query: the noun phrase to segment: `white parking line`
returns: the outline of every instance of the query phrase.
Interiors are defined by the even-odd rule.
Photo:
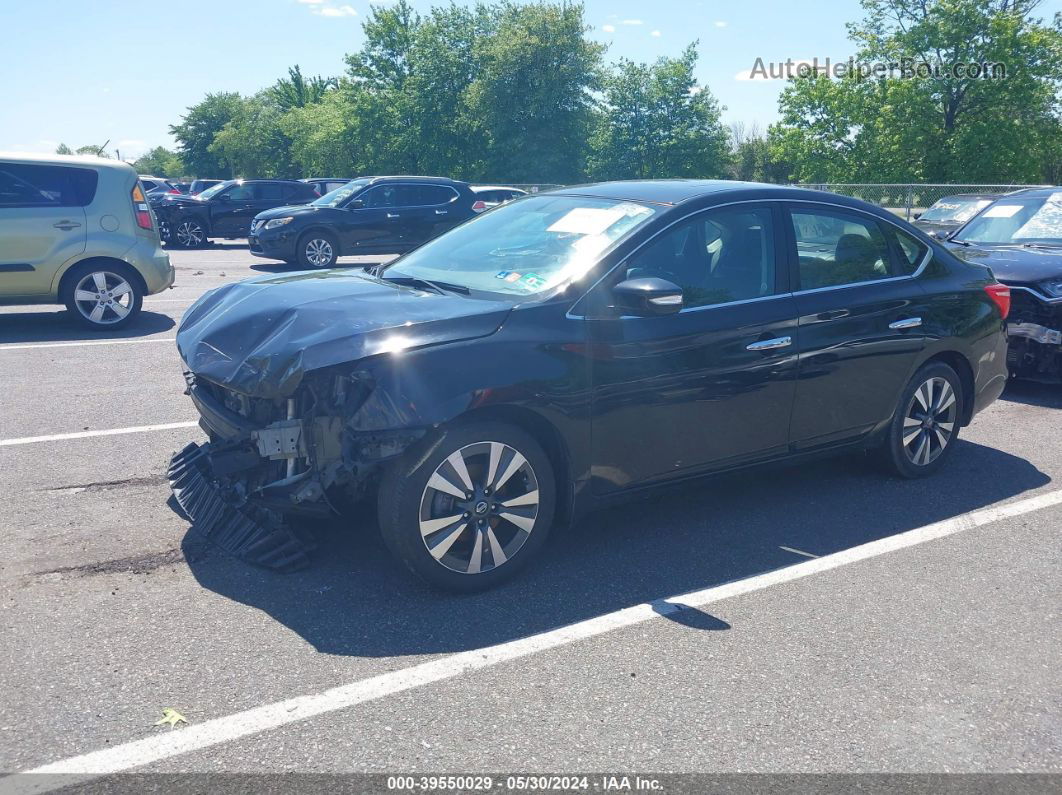
[[[641,604],[539,634],[488,647],[466,651],[308,695],[299,696],[34,768],[20,774],[0,780],[0,792],[42,792],[72,785],[78,781],[121,772],[172,757],[207,748],[339,710],[579,641],[666,615],[764,589],[913,546],[1005,519],[1062,504],[1062,488],[1051,492],[955,517],[771,572],[650,603]]]
[[[176,338],[152,338],[131,340],[124,339],[112,340],[100,340],[75,342],[18,344],[0,345],[0,352],[15,350],[93,346],[107,345],[140,344],[170,342],[174,342]]]
[[[198,421],[183,422],[129,427],[124,428],[77,432],[43,436],[17,438],[0,440],[0,446],[9,446],[96,437],[109,436],[187,428],[198,426]]]

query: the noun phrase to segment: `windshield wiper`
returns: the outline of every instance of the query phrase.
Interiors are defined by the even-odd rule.
[[[440,294],[453,293],[464,295],[468,295],[470,292],[468,288],[464,286],[432,281],[418,277],[398,276],[389,277],[385,275],[377,277],[384,281],[406,286],[427,288]]]
[[[955,238],[948,238],[946,242],[952,243],[956,243],[968,247],[972,245],[972,244],[966,241]]]
[[[1026,248],[1032,248],[1055,249],[1062,248],[1062,244],[1034,243],[1025,243],[1021,245]]]

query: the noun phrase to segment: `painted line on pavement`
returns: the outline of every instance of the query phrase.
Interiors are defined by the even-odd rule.
[[[57,441],[119,435],[159,431],[195,427],[199,425],[197,421],[182,422],[91,431],[86,431],[51,435],[8,439],[0,440],[0,447]]]
[[[0,793],[46,792],[85,780],[129,770],[162,760],[229,742],[482,669],[597,636],[690,608],[694,608],[779,585],[1006,519],[1062,504],[1062,489],[1016,501],[982,509],[763,574],[650,603],[644,603],[542,633],[488,647],[466,651],[329,689],[315,694],[299,696],[58,761],[0,779]]]
[[[108,345],[139,344],[170,342],[175,342],[175,338],[152,338],[131,340],[124,339],[114,340],[101,340],[74,342],[18,344],[0,345],[0,352],[16,350],[94,346]]]

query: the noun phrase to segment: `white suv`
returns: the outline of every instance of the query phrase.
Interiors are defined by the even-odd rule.
[[[174,283],[174,270],[160,242],[157,226],[133,167],[127,163],[95,157],[47,156],[0,153],[0,304],[62,303],[84,324],[97,329],[116,329],[130,322],[140,311],[144,295],[162,292]]]

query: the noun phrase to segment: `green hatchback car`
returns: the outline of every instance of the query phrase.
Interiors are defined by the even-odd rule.
[[[89,327],[101,330],[117,329],[129,323],[140,312],[143,296],[163,291],[174,283],[174,269],[160,243],[158,228],[134,169],[127,163],[95,157],[49,156],[0,153],[0,304],[64,303],[73,316]]]

